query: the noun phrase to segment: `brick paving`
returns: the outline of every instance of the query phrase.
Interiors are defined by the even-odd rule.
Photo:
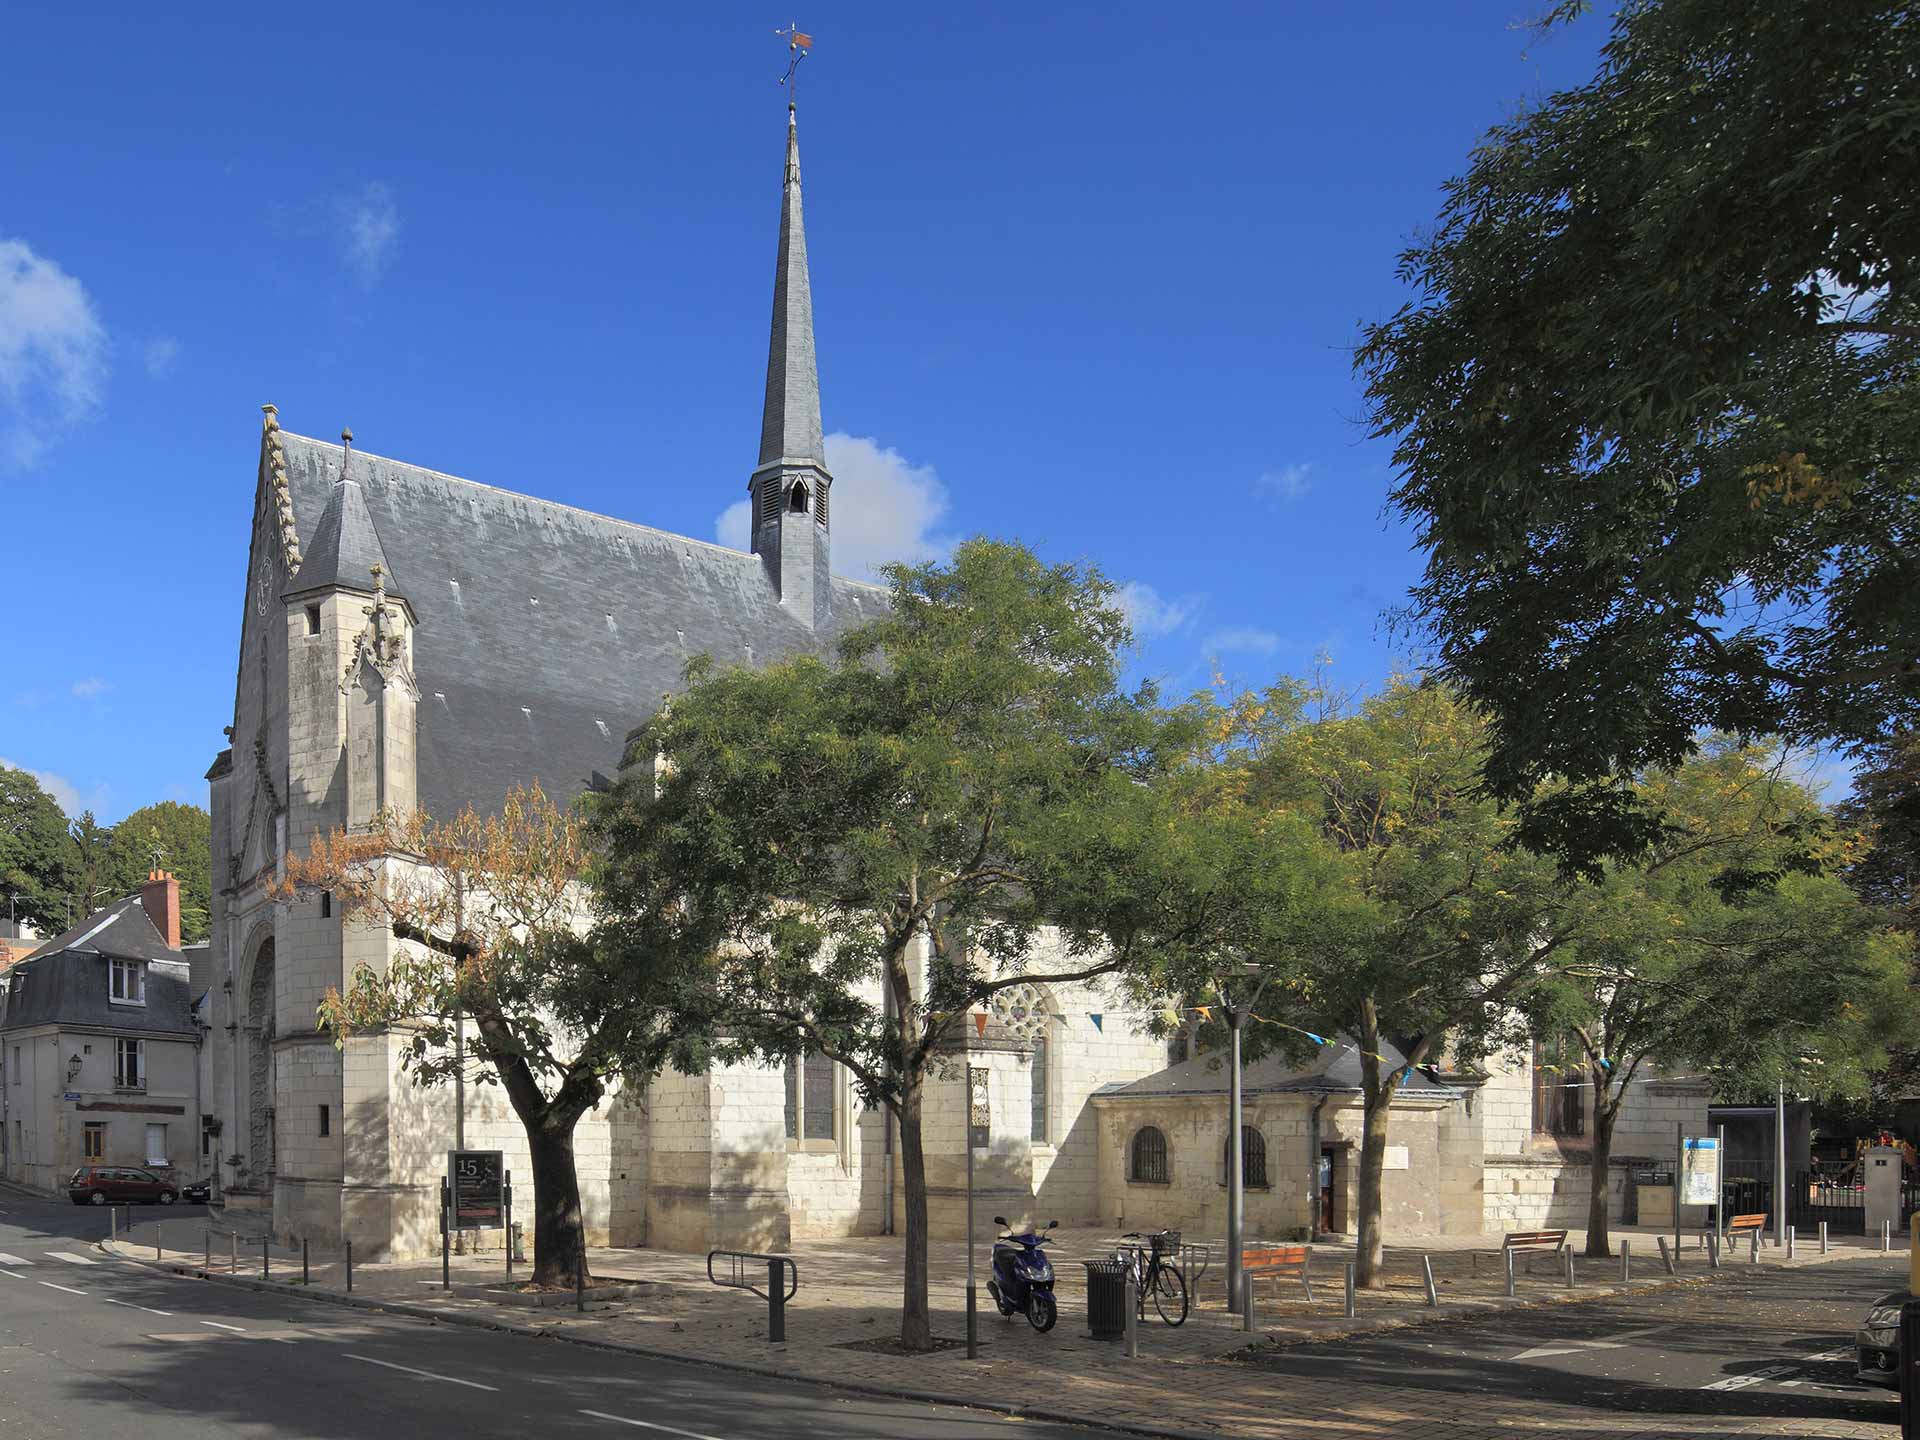
[[[1568,1293],[1559,1266],[1544,1258],[1519,1279],[1519,1300],[1507,1301],[1497,1239],[1446,1237],[1391,1249],[1387,1290],[1360,1295],[1355,1319],[1342,1315],[1345,1251],[1333,1245],[1315,1248],[1316,1303],[1309,1306],[1294,1285],[1260,1287],[1260,1336],[1246,1334],[1226,1310],[1218,1262],[1200,1278],[1192,1317],[1176,1330],[1150,1319],[1140,1328],[1140,1356],[1129,1360],[1118,1344],[1088,1338],[1083,1259],[1103,1257],[1117,1238],[1107,1231],[1065,1230],[1053,1244],[1062,1319],[1050,1335],[996,1316],[984,1289],[989,1245],[978,1247],[981,1358],[970,1362],[961,1348],[912,1357],[845,1348],[898,1330],[899,1241],[880,1237],[804,1243],[795,1250],[802,1283],[787,1311],[787,1342],[769,1344],[765,1300],[708,1284],[704,1257],[648,1250],[595,1250],[589,1260],[596,1277],[644,1279],[665,1287],[623,1303],[589,1301],[587,1313],[502,1304],[483,1291],[505,1279],[500,1253],[453,1259],[453,1293],[441,1291],[439,1262],[356,1266],[354,1296],[465,1320],[692,1360],[737,1364],[773,1375],[995,1406],[1018,1402],[1061,1417],[1175,1434],[1455,1440],[1520,1430],[1598,1437],[1768,1435],[1835,1437],[1885,1433],[1884,1426],[1829,1418],[1700,1415],[1646,1429],[1649,1415],[1601,1414],[1520,1394],[1478,1396],[1464,1408],[1460,1394],[1371,1375],[1364,1380],[1285,1372],[1247,1361],[1248,1346],[1272,1349],[1439,1322],[1433,1334],[1575,1300],[1648,1307],[1711,1283],[1703,1252],[1683,1251],[1677,1280],[1665,1277],[1651,1232],[1619,1231],[1634,1246],[1634,1282],[1622,1290],[1616,1261],[1576,1261],[1576,1288]],[[935,1334],[956,1340],[965,1337],[964,1251],[957,1242],[935,1242],[930,1273]],[[163,1232],[165,1260],[197,1271],[204,1253],[198,1221],[178,1220]],[[1791,1266],[1769,1249],[1756,1267],[1729,1259],[1719,1278],[1806,1269],[1823,1263],[1814,1246],[1803,1246]],[[312,1286],[337,1293],[345,1286],[341,1262],[314,1254]],[[142,1221],[124,1239],[123,1254],[153,1260],[154,1221]],[[298,1284],[299,1255],[276,1246],[270,1255],[274,1284]],[[259,1240],[238,1243],[240,1279],[260,1278]],[[232,1249],[216,1227],[211,1274],[224,1275]],[[1430,1256],[1441,1306],[1427,1306],[1420,1255]],[[1862,1245],[1836,1245],[1830,1260],[1867,1253]]]

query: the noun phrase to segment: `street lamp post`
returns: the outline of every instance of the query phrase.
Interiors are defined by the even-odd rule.
[[[1254,986],[1253,995],[1240,1005],[1235,1003],[1228,983],[1218,986],[1226,1011],[1229,1034],[1229,1128],[1227,1159],[1228,1176],[1227,1249],[1226,1281],[1229,1313],[1239,1313],[1243,1303],[1242,1260],[1244,1220],[1244,1168],[1242,1058],[1242,1029],[1265,987],[1265,976]],[[1256,967],[1242,967],[1241,975],[1257,973]]]

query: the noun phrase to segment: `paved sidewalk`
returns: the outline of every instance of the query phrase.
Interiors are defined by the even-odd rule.
[[[1085,1229],[1057,1232],[1053,1245],[1061,1319],[1053,1333],[1038,1336],[1022,1319],[1001,1320],[984,1291],[989,1243],[978,1246],[981,1358],[969,1363],[961,1347],[913,1357],[862,1346],[898,1333],[900,1241],[880,1237],[805,1243],[796,1249],[801,1288],[786,1310],[787,1342],[769,1344],[765,1300],[708,1284],[704,1257],[649,1250],[595,1250],[589,1263],[596,1278],[651,1280],[656,1288],[622,1304],[588,1300],[588,1310],[526,1308],[484,1293],[506,1279],[500,1253],[451,1260],[452,1292],[443,1291],[438,1261],[355,1266],[353,1300],[476,1324],[884,1393],[953,1401],[1157,1433],[1272,1437],[1283,1419],[1288,1433],[1413,1439],[1408,1425],[1437,1417],[1336,1393],[1303,1396],[1301,1379],[1243,1363],[1247,1346],[1269,1347],[1611,1296],[1621,1303],[1712,1280],[1704,1252],[1683,1251],[1677,1277],[1666,1277],[1651,1232],[1616,1232],[1634,1246],[1632,1284],[1618,1283],[1618,1261],[1576,1260],[1576,1288],[1569,1293],[1559,1266],[1546,1259],[1520,1278],[1518,1299],[1506,1300],[1497,1236],[1412,1242],[1389,1251],[1389,1288],[1359,1296],[1356,1318],[1343,1316],[1344,1263],[1351,1253],[1329,1244],[1315,1250],[1316,1303],[1309,1305],[1294,1285],[1260,1287],[1261,1335],[1246,1334],[1226,1310],[1218,1261],[1197,1279],[1197,1302],[1186,1325],[1171,1329],[1151,1318],[1141,1327],[1139,1359],[1087,1336],[1084,1259],[1106,1256],[1116,1236]],[[146,1211],[116,1247],[129,1258],[160,1260],[187,1271],[260,1284],[260,1241],[229,1241],[215,1221],[210,1246],[199,1221],[155,1219]],[[965,1333],[965,1255],[958,1242],[936,1242],[930,1260],[935,1335],[961,1341]],[[345,1265],[311,1256],[311,1289],[344,1300]],[[299,1289],[299,1252],[271,1246],[268,1285]],[[1788,1262],[1769,1249],[1757,1265],[1728,1261],[1722,1273],[1779,1270]],[[1427,1305],[1421,1255],[1430,1256],[1440,1305]],[[1802,1246],[1792,1268],[1821,1264],[1817,1246]],[[1828,1260],[1871,1253],[1852,1243],[1835,1246]]]

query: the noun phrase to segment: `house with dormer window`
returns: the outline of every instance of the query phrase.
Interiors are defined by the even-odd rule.
[[[190,1006],[189,960],[179,946],[179,884],[173,875],[154,872],[142,890],[94,913],[0,977],[0,1176],[36,1188],[63,1193],[66,1179],[82,1164],[124,1165],[196,1177],[201,1169],[200,1033]]]

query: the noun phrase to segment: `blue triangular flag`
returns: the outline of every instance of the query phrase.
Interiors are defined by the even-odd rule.
[[[1089,1017],[1097,1030],[1104,1033],[1103,1020],[1103,1013],[1096,1013],[1090,1012]]]

